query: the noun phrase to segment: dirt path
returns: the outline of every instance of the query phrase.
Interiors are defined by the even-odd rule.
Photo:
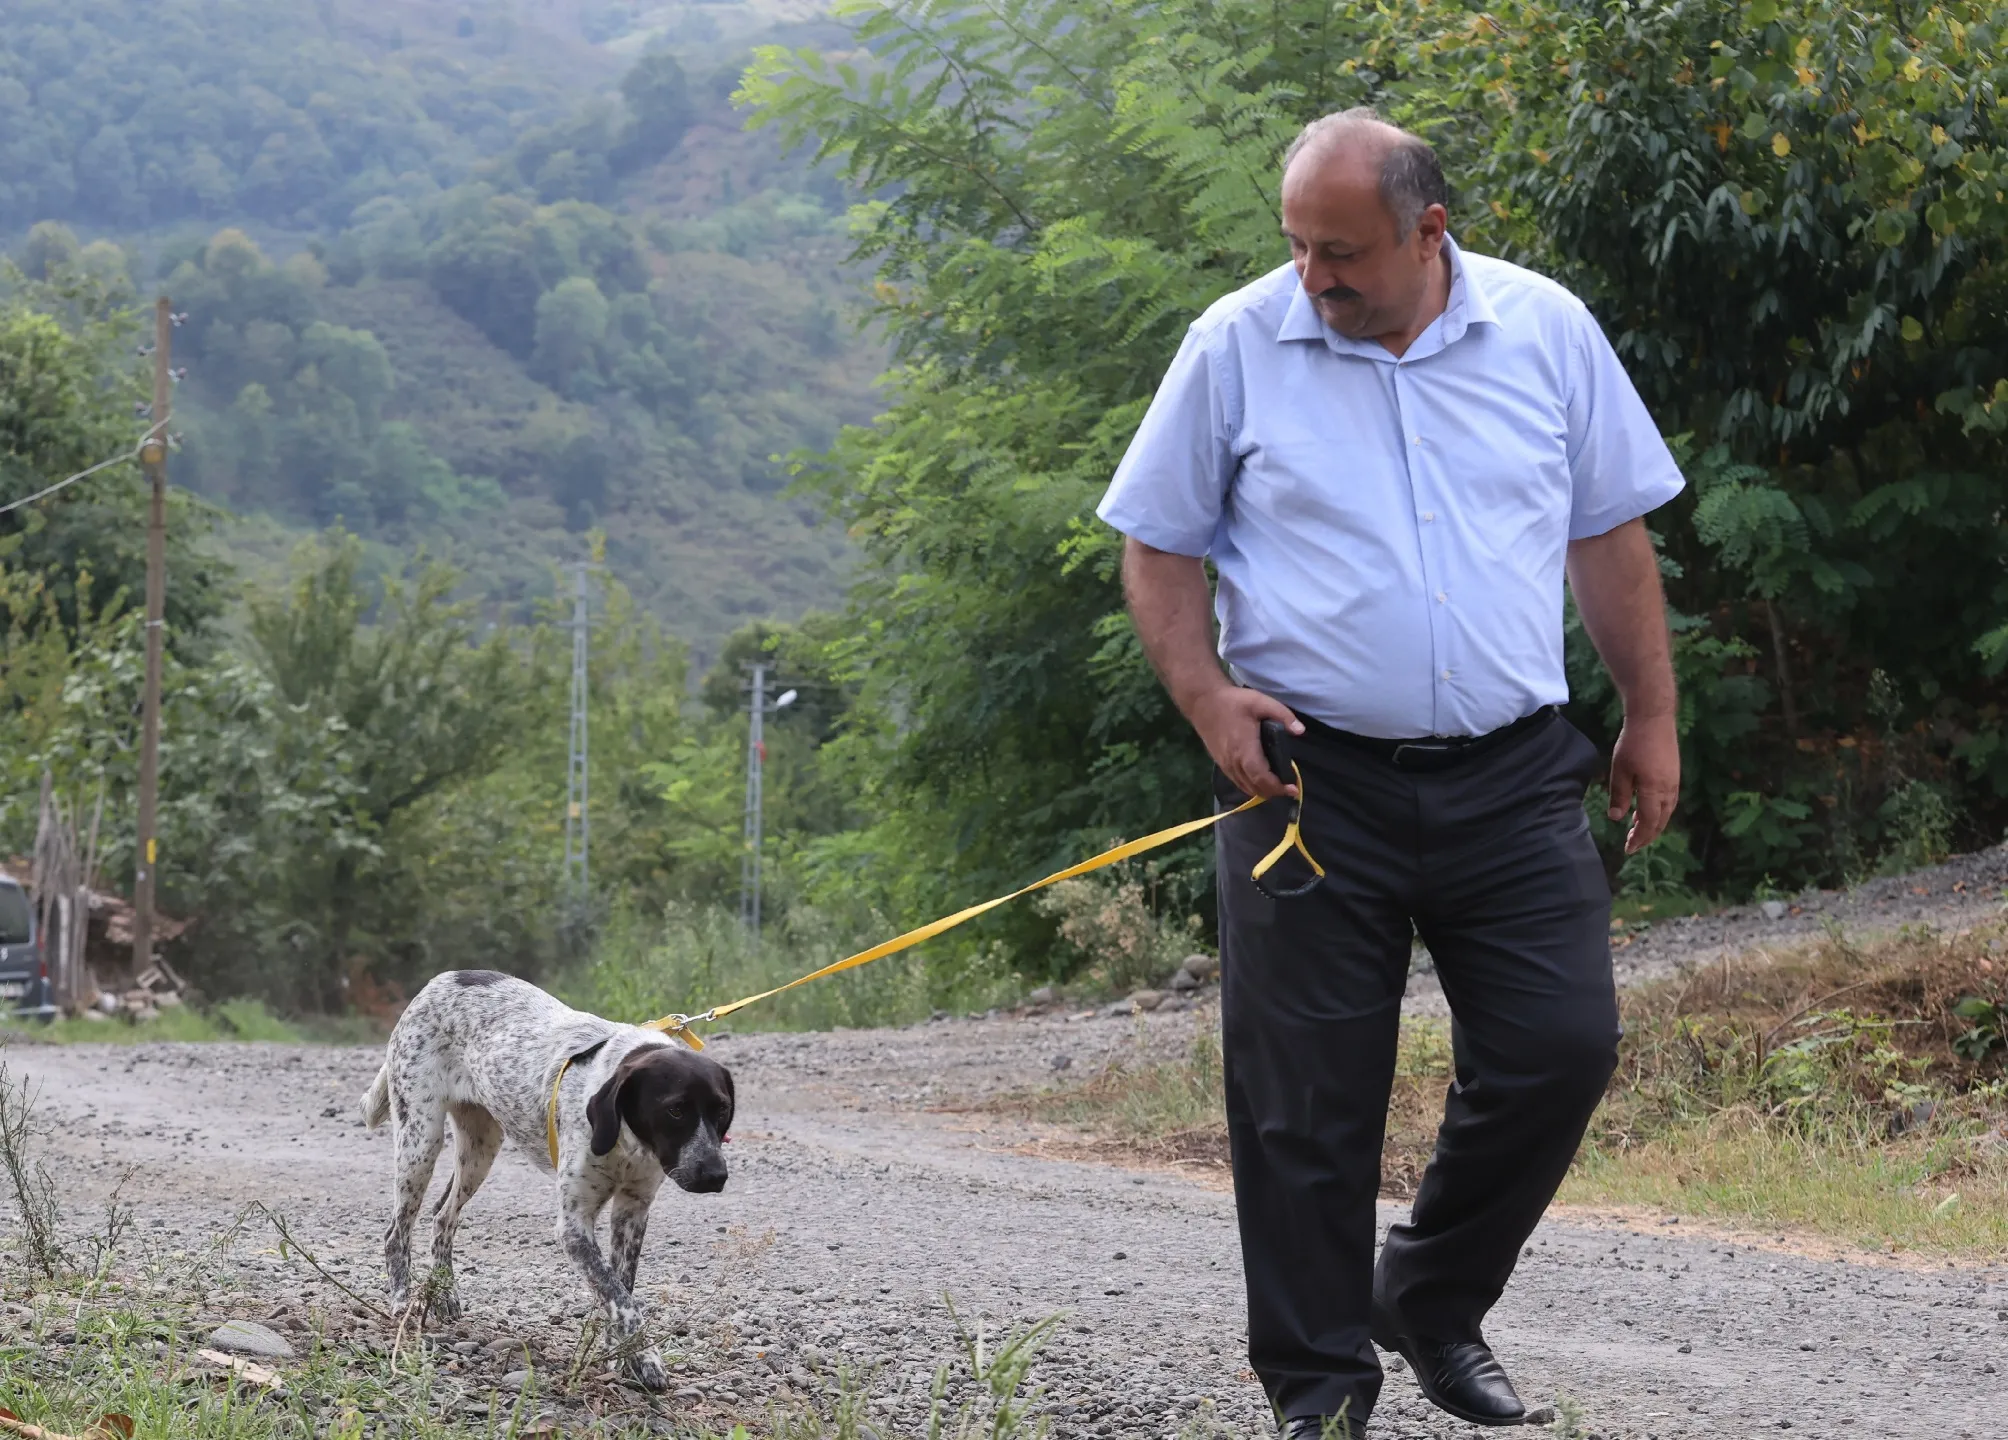
[[[1258,1434],[1262,1402],[1242,1360],[1242,1297],[1230,1196],[1194,1179],[1028,1155],[1022,1124],[929,1109],[940,1101],[1048,1079],[1056,1054],[1086,1065],[1133,1026],[1048,1019],[944,1022],[901,1031],[726,1037],[713,1051],[736,1070],[742,1102],[729,1189],[715,1198],[664,1191],[643,1262],[644,1287],[686,1358],[664,1418],[758,1412],[785,1389],[815,1393],[811,1371],[839,1360],[876,1367],[883,1415],[906,1434],[953,1333],[941,1296],[988,1326],[1065,1316],[1040,1370],[1060,1436],[1171,1436],[1209,1414],[1229,1434]],[[1747,1250],[1657,1225],[1630,1231],[1563,1220],[1543,1226],[1489,1332],[1532,1404],[1574,1399],[1591,1434],[1633,1440],[1756,1435],[1998,1437],[2008,1414],[2008,1271],[1869,1267]],[[389,1139],[358,1127],[354,1105],[378,1061],[377,1051],[296,1047],[151,1045],[134,1048],[14,1046],[9,1065],[39,1082],[59,1164],[81,1200],[133,1166],[142,1233],[164,1249],[210,1237],[252,1199],[289,1214],[303,1238],[375,1294]],[[513,1360],[476,1349],[497,1337],[525,1343],[547,1364],[562,1364],[576,1342],[585,1294],[552,1243],[550,1183],[507,1153],[462,1226],[460,1283],[471,1314],[448,1338],[473,1353],[453,1361],[471,1413]],[[337,1297],[256,1242],[238,1246],[236,1264],[282,1325]],[[1478,1434],[1427,1407],[1406,1375],[1392,1374],[1373,1434],[1410,1440]],[[1148,1017],[1155,1042],[1175,1046],[1194,1016]]]

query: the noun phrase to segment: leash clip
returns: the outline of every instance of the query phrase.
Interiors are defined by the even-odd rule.
[[[690,1027],[697,1023],[711,1023],[717,1020],[717,1006],[697,1015],[671,1014],[650,1022],[646,1028],[673,1036],[681,1041],[694,1051],[702,1051],[705,1047],[704,1042]]]

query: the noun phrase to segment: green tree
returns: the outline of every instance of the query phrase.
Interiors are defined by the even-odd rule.
[[[1767,873],[1834,882],[1880,848],[1908,854],[1894,797],[1918,782],[1962,790],[1968,840],[1991,840],[2008,814],[1996,630],[2008,612],[2008,542],[1998,522],[2000,476],[2008,465],[2008,307],[2003,307],[2008,161],[1999,109],[2001,6],[1961,2],[1908,14],[1823,0],[1574,8],[1538,1],[1488,9],[1484,28],[1416,7],[1394,10],[1366,62],[1404,75],[1407,114],[1461,153],[1466,208],[1486,218],[1499,246],[1559,275],[1592,302],[1665,430],[1691,436],[1690,487],[1664,537],[1687,646],[1719,662],[1685,667],[1690,715],[1687,821],[1712,877],[1748,885]],[[1609,686],[1587,666],[1577,693],[1609,706]],[[1736,656],[1762,663],[1756,705]],[[1877,684],[1899,713],[1877,714]]]
[[[622,79],[620,90],[627,107],[627,120],[614,153],[616,164],[626,170],[656,162],[676,148],[696,115],[688,79],[678,59],[665,51],[644,56]]]
[[[857,45],[841,62],[814,51],[761,51],[741,95],[790,142],[808,143],[874,201],[853,214],[859,258],[878,267],[877,313],[899,357],[890,409],[872,429],[846,431],[826,463],[808,470],[867,554],[837,657],[861,694],[856,717],[829,756],[878,820],[869,833],[822,846],[827,886],[855,889],[858,870],[889,876],[885,907],[908,916],[1008,887],[1116,833],[1135,834],[1208,807],[1202,752],[1159,693],[1121,615],[1110,539],[1087,519],[1185,326],[1208,302],[1284,259],[1275,231],[1275,160],[1299,117],[1365,96],[1344,62],[1363,44],[1365,20],[1322,5],[1119,5],[1089,15],[1055,0],[1011,0],[980,12],[927,3],[870,4],[849,9]],[[1188,894],[1203,890],[1210,859],[1199,846],[1176,855]]]
[[[414,578],[388,577],[374,596],[360,578],[361,546],[353,537],[339,534],[304,549],[295,561],[296,577],[283,593],[254,598],[247,626],[252,653],[281,701],[315,724],[339,727],[356,828],[376,847],[340,850],[296,880],[307,891],[299,907],[314,916],[315,952],[301,957],[300,978],[305,1003],[338,1007],[346,971],[357,958],[407,972],[418,960],[400,934],[413,902],[397,883],[405,822],[421,807],[496,770],[552,685],[548,653],[526,638],[496,629],[483,640],[474,608],[450,597],[459,577],[442,564],[423,564]]]
[[[560,282],[537,301],[534,364],[562,394],[590,393],[598,378],[598,353],[607,333],[609,306],[598,286],[587,276],[574,276]]]

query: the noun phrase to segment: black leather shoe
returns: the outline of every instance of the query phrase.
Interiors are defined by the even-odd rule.
[[[1363,1440],[1365,1432],[1361,1424],[1344,1416],[1314,1416],[1296,1417],[1286,1421],[1279,1435],[1279,1440]]]
[[[1468,1423],[1496,1426],[1524,1424],[1526,1408],[1493,1353],[1482,1341],[1434,1342],[1409,1335],[1388,1307],[1376,1304],[1373,1311],[1372,1340],[1381,1348],[1401,1355],[1412,1369],[1424,1396],[1439,1408]]]

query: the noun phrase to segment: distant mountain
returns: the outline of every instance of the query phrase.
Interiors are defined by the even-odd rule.
[[[339,518],[380,551],[426,549],[456,559],[497,609],[519,614],[550,587],[550,563],[582,554],[587,529],[606,531],[609,559],[636,594],[704,653],[750,617],[793,615],[837,596],[847,547],[808,505],[784,497],[786,452],[825,445],[842,424],[869,418],[880,352],[850,325],[854,284],[843,268],[845,198],[831,181],[741,128],[728,98],[752,42],[833,36],[810,3],[652,5],[590,0],[11,0],[0,34],[0,240],[32,274],[82,267],[148,296],[164,287],[193,318],[176,342],[192,373],[176,399],[187,438],[175,478],[247,517],[239,539],[252,554]]]

